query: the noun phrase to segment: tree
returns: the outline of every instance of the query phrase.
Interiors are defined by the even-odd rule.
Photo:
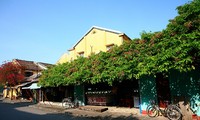
[[[0,83],[4,85],[13,86],[19,84],[24,78],[23,68],[21,66],[14,64],[11,62],[6,62],[0,66]]]
[[[193,0],[193,1],[186,4],[182,6],[177,7],[178,12],[178,16],[171,20],[169,22],[166,29],[162,31],[162,35],[158,38],[154,38],[152,41],[156,43],[154,47],[156,51],[159,51],[156,58],[158,58],[157,61],[160,66],[163,70],[176,69],[180,71],[190,71],[190,70],[198,68],[200,63],[200,11],[200,0]]]
[[[158,73],[166,73],[170,70],[186,71],[187,72],[191,70],[196,69],[200,66],[200,4],[200,0],[194,0],[182,6],[177,7],[178,15],[174,19],[169,21],[167,28],[162,31],[153,33],[148,33],[143,31],[141,35],[141,39],[135,39],[118,47],[116,46],[107,52],[101,52],[95,55],[91,55],[90,57],[86,58],[81,57],[71,62],[56,66],[53,68],[49,69],[43,73],[43,77],[40,78],[40,83],[46,86],[52,85],[53,86],[81,83],[90,83],[94,84],[100,82],[106,82],[111,85],[112,85],[114,81],[120,81],[128,79],[137,78],[138,80],[141,76],[148,75],[155,75]]]

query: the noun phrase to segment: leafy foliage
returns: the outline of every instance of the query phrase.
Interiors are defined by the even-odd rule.
[[[6,84],[10,86],[19,84],[24,78],[23,72],[23,68],[22,67],[12,63],[13,62],[6,62],[0,66],[0,83],[4,85]]]
[[[123,80],[137,78],[138,80],[141,76],[148,75],[155,75],[158,73],[165,73],[172,69],[175,69],[179,71],[189,71],[197,68],[200,64],[200,4],[200,0],[193,0],[193,1],[182,6],[177,7],[178,13],[179,15],[174,18],[175,19],[169,21],[167,28],[162,31],[153,33],[142,32],[141,39],[135,39],[118,47],[118,46],[113,47],[110,51],[106,52],[101,52],[98,54],[93,54],[87,58],[81,57],[69,63],[60,64],[47,70],[43,72],[43,76],[40,80],[40,84],[44,86],[55,86],[71,84],[90,83],[94,84],[101,82],[106,82],[111,85],[116,81],[121,81]]]

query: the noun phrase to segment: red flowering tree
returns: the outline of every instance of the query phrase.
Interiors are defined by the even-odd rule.
[[[11,62],[6,62],[0,66],[0,84],[6,85],[7,84],[9,86],[13,86],[18,84],[24,79],[23,68],[21,66],[14,64]]]

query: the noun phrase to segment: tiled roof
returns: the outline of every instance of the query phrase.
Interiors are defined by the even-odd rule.
[[[43,65],[43,66],[48,68],[49,67],[53,66],[53,64],[45,63],[41,62],[37,62],[41,65]]]
[[[38,63],[33,61],[22,60],[18,59],[14,59],[13,61],[15,62],[26,69],[27,70],[29,70],[40,71],[44,69],[44,67],[47,67],[51,65],[51,64],[39,62]],[[41,65],[42,63],[43,67],[39,66]],[[38,65],[39,63],[40,65]]]
[[[28,61],[24,60],[14,59],[14,63],[15,62],[26,69],[27,70],[33,70],[37,71],[38,70],[43,70],[37,66],[33,61]]]
[[[92,28],[87,32],[89,32],[93,29],[95,28],[100,30],[112,32],[118,34],[124,34],[120,31],[114,30],[101,27],[96,26],[92,26]]]
[[[25,81],[38,81],[38,79],[41,75],[41,73],[35,73],[37,74],[33,74],[33,75],[26,78]]]

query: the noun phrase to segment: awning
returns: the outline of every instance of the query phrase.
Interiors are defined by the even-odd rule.
[[[28,87],[22,87],[22,89],[40,89],[41,87],[42,86],[38,86],[37,83],[33,83]]]

